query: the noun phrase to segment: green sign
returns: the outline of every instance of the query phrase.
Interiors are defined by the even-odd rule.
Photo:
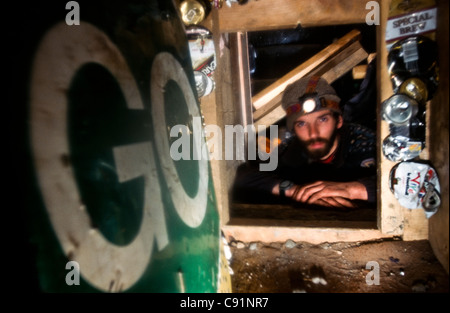
[[[193,133],[201,131],[193,120],[202,116],[198,103],[186,36],[172,1],[80,1],[65,11],[45,4],[34,9],[42,10],[39,21],[27,20],[37,31],[27,86],[28,100],[27,106],[28,138],[31,167],[32,198],[28,203],[31,226],[31,241],[36,247],[36,266],[40,287],[45,292],[217,292],[219,276],[219,221],[209,162],[205,157],[175,160],[170,157],[170,147],[175,138],[169,132],[177,125],[185,125]],[[193,155],[205,153],[206,145],[203,138],[191,138]],[[42,16],[48,17],[43,23]]]

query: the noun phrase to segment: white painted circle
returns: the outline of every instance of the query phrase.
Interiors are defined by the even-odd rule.
[[[51,222],[64,252],[69,258],[79,263],[81,274],[88,282],[100,290],[109,291],[126,290],[136,282],[147,268],[153,248],[154,234],[148,206],[144,208],[142,223],[139,232],[132,242],[125,246],[119,246],[107,241],[98,229],[91,228],[90,217],[81,199],[72,168],[60,162],[63,156],[70,156],[67,128],[67,115],[68,105],[67,94],[73,77],[83,64],[94,62],[100,64],[109,70],[117,80],[125,97],[129,109],[144,109],[136,83],[120,51],[104,32],[84,21],[80,26],[72,27],[60,22],[47,32],[40,44],[33,63],[30,100],[32,148],[38,181]]]
[[[192,117],[200,117],[200,111],[190,84],[185,72],[180,63],[169,53],[165,52],[161,52],[155,58],[152,65],[151,74],[151,92],[152,114],[154,125],[154,133],[158,134],[155,138],[155,143],[159,154],[163,172],[165,177],[177,212],[185,224],[194,228],[199,226],[202,222],[206,212],[208,188],[208,162],[206,156],[206,146],[203,141],[201,123],[193,123],[194,144],[193,145],[195,150],[201,143],[201,155],[197,149],[196,151],[202,157],[198,160],[199,174],[199,181],[194,183],[198,183],[198,190],[196,195],[192,198],[186,192],[180,181],[174,162],[170,157],[170,149],[168,136],[164,135],[168,133],[165,115],[164,90],[166,85],[169,80],[175,81],[181,89],[188,107],[189,112]]]

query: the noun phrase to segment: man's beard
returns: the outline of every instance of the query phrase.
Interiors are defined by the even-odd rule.
[[[338,129],[335,129],[330,138],[329,139],[318,137],[320,138],[313,139],[306,141],[300,141],[310,159],[317,161],[321,159],[329,154],[338,133]],[[310,145],[314,144],[315,143],[319,143],[319,142],[325,144],[323,148],[318,149],[310,150]]]

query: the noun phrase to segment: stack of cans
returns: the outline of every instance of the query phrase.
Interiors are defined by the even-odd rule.
[[[390,49],[388,56],[388,70],[395,94],[382,103],[382,117],[389,123],[390,135],[383,140],[383,153],[386,158],[394,162],[409,160],[418,157],[425,145],[426,124],[425,126],[426,103],[432,96],[437,88],[438,81],[437,52],[435,42],[425,36],[411,36],[395,43]]]
[[[423,117],[417,115],[421,108],[418,102],[406,94],[395,94],[383,103],[382,107],[383,117],[389,124],[390,133],[383,141],[383,153],[385,157],[391,161],[411,160],[419,156],[425,145],[425,122]]]
[[[216,60],[215,47],[212,34],[206,27],[198,25],[189,25],[186,29],[194,75],[198,99],[209,94],[215,89],[214,74],[216,67]]]
[[[419,2],[396,0],[392,0],[386,30],[386,44],[388,48],[388,70],[394,93],[391,97],[382,103],[382,118],[389,124],[389,134],[383,141],[382,149],[384,155],[387,159],[398,163],[392,167],[390,174],[389,187],[401,206],[410,209],[423,208],[427,218],[435,214],[441,203],[440,192],[440,186],[436,171],[428,162],[420,160],[419,156],[425,146],[426,128],[426,104],[432,97],[437,88],[439,79],[437,62],[438,52],[437,45],[434,39],[434,33],[436,29],[436,21],[437,9],[433,0],[426,0]]]

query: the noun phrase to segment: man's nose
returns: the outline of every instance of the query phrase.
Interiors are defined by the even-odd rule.
[[[311,139],[314,139],[319,137],[319,131],[317,127],[318,126],[312,125],[311,125],[309,130],[309,134]]]

